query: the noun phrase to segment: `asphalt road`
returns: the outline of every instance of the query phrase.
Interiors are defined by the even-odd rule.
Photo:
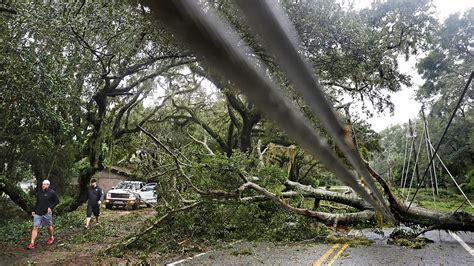
[[[191,258],[177,259],[167,262],[175,265],[474,265],[474,233],[456,233],[464,241],[466,248],[461,245],[453,236],[446,232],[432,231],[423,236],[434,241],[422,249],[414,249],[387,244],[387,237],[392,230],[386,229],[383,237],[370,231],[356,232],[363,234],[375,242],[370,246],[351,247],[345,243],[330,245],[307,242],[288,245],[281,245],[270,243],[256,243],[242,242],[220,249],[198,254]]]

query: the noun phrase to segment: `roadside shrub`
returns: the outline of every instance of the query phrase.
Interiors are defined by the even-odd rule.
[[[3,242],[17,243],[23,241],[28,241],[32,224],[32,217],[23,213],[24,215],[3,220],[0,223],[0,241]],[[54,224],[56,233],[60,234],[64,231],[76,228],[82,228],[84,220],[85,206],[82,206],[73,212],[65,213],[61,215],[54,215]]]
[[[473,167],[468,171],[467,176],[467,180],[470,182],[466,184],[464,186],[464,190],[467,194],[474,195],[474,167]]]
[[[31,222],[30,220],[22,219],[13,219],[15,220],[11,220],[7,223],[0,224],[0,238],[2,242],[6,242],[15,243],[27,238],[24,237],[29,234],[31,227]]]

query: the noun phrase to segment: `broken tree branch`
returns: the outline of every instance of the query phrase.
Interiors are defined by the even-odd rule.
[[[288,187],[295,190],[304,192],[308,195],[316,199],[320,200],[324,200],[338,203],[353,207],[360,210],[373,210],[373,207],[365,202],[364,200],[358,197],[330,191],[321,189],[314,188],[310,186],[308,186],[295,182],[287,180],[284,185]]]
[[[200,144],[203,145],[204,148],[208,151],[209,155],[214,156],[215,154],[210,148],[207,143],[207,138],[208,137],[204,136],[204,140],[202,141],[199,140],[194,137],[188,132],[187,133],[187,134],[191,139]]]
[[[442,213],[418,207],[413,207],[407,210],[407,206],[403,204],[394,196],[385,180],[379,175],[367,164],[367,167],[370,173],[381,186],[388,200],[391,211],[396,219],[398,221],[407,224],[414,224],[432,228],[431,230],[440,229],[458,231],[467,231],[474,232],[474,216],[464,212],[448,213]]]
[[[260,186],[254,183],[248,182],[241,186],[239,189],[241,192],[250,188],[263,195],[284,209],[293,213],[313,218],[318,221],[327,225],[340,224],[348,225],[349,224],[357,224],[369,220],[373,220],[375,217],[375,212],[370,210],[365,210],[360,212],[350,213],[338,213],[334,214],[322,212],[314,211],[302,208],[297,208],[292,206],[283,200],[279,197]]]

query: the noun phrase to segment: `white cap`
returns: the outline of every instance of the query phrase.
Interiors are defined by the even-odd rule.
[[[41,183],[44,184],[50,185],[50,181],[49,180],[45,180]]]

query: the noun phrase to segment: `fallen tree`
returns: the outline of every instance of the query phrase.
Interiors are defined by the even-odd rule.
[[[276,206],[272,210],[279,213],[290,213],[295,215],[285,215],[279,217],[284,217],[277,234],[285,234],[286,226],[292,226],[294,217],[302,217],[314,225],[322,224],[334,227],[359,225],[376,224],[382,216],[376,212],[373,207],[354,193],[340,193],[310,186],[288,180],[284,181],[278,188],[265,186],[262,177],[258,177],[248,174],[243,170],[233,174],[237,181],[234,189],[224,189],[203,185],[198,181],[205,176],[194,176],[190,174],[192,167],[212,167],[212,165],[191,166],[184,153],[168,145],[143,127],[138,127],[155,144],[157,148],[165,152],[174,165],[174,178],[169,179],[170,183],[167,194],[161,194],[162,208],[157,209],[160,214],[155,217],[137,234],[130,235],[107,250],[108,254],[119,254],[125,250],[138,248],[143,249],[143,245],[158,245],[155,241],[161,241],[161,234],[165,234],[163,244],[173,243],[180,248],[183,243],[198,234],[202,237],[202,232],[214,235],[208,237],[221,240],[223,230],[232,234],[232,230],[248,231],[249,221],[239,221],[238,228],[229,227],[229,222],[216,221],[211,217],[219,216],[219,212],[223,207],[232,215],[238,215],[235,207],[244,206],[258,206],[252,210],[261,210],[262,213],[251,213],[252,217],[263,215],[268,215],[268,206]],[[367,164],[367,168],[374,179],[382,189],[385,198],[396,223],[410,226],[414,229],[413,237],[431,230],[474,231],[474,216],[464,212],[443,213],[418,207],[407,208],[394,194],[386,181]],[[327,204],[315,204],[313,208],[304,207],[303,199],[311,199],[316,202],[323,201]],[[217,157],[219,153],[207,152],[206,156],[213,158]],[[177,185],[180,181],[186,184],[186,189],[179,189]],[[158,182],[158,187],[166,186],[166,180],[162,179]],[[325,232],[315,237],[327,237],[327,228]],[[264,228],[277,229],[266,223]],[[238,236],[244,239],[247,235],[241,232]],[[292,227],[304,232],[305,227]],[[201,145],[208,145],[203,142],[196,142]],[[256,226],[251,220],[251,227]],[[257,234],[265,234],[261,230]],[[211,147],[207,146],[206,151]]]
[[[361,199],[353,196],[317,189],[287,180],[286,184],[300,192],[309,197],[319,200],[324,200],[346,205],[358,209],[360,212],[337,213],[337,214],[321,212],[300,208],[293,207],[282,199],[265,189],[254,183],[249,182],[241,186],[240,191],[247,189],[252,189],[283,208],[294,213],[314,218],[317,221],[328,225],[341,224],[345,225],[362,223],[375,219],[375,213],[372,207]],[[407,210],[407,205],[403,204],[394,196],[389,187],[383,179],[371,169],[369,168],[376,179],[383,188],[389,203],[390,209],[395,217],[397,222],[407,225],[416,225],[431,230],[437,230],[439,229],[457,231],[474,231],[474,216],[464,212],[442,213],[419,207],[413,207]],[[289,192],[285,192],[289,195],[298,195],[297,193]]]
[[[295,182],[285,181],[286,188],[283,192],[279,186],[266,186],[259,179],[245,173],[249,165],[235,171],[232,180],[234,187],[224,189],[216,188],[216,182],[204,174],[193,176],[187,172],[190,167],[180,161],[190,162],[194,160],[183,159],[183,153],[169,148],[149,132],[140,127],[143,132],[152,139],[153,143],[168,154],[176,165],[176,172],[190,190],[185,193],[176,187],[176,176],[169,190],[178,195],[174,198],[189,203],[203,198],[216,200],[224,204],[228,202],[239,202],[249,204],[258,201],[269,201],[289,212],[310,218],[317,222],[332,225],[353,225],[378,220],[382,215],[397,222],[422,227],[426,230],[439,229],[473,231],[473,216],[462,212],[445,214],[421,208],[408,208],[397,199],[383,179],[372,170],[364,165],[349,128],[341,125],[325,99],[317,79],[299,55],[297,48],[289,38],[270,36],[264,31],[261,37],[271,40],[279,39],[287,42],[280,46],[273,46],[276,42],[268,41],[268,48],[280,58],[286,58],[280,65],[307,103],[347,160],[344,164],[314,129],[313,125],[294,106],[280,91],[280,86],[262,73],[267,73],[265,68],[255,67],[255,63],[246,56],[248,47],[236,46],[238,33],[227,34],[232,28],[217,18],[209,10],[205,13],[191,2],[181,2],[163,1],[155,2],[143,1],[150,8],[151,13],[175,33],[182,42],[204,59],[204,63],[222,76],[231,81],[257,106],[259,110],[286,132],[290,138],[297,140],[301,145],[338,178],[357,192],[362,198],[318,189]],[[323,200],[349,206],[347,211],[339,213],[326,212],[315,203],[316,209],[309,209],[295,204],[291,199],[310,197],[317,201]],[[375,183],[383,188],[384,195],[382,196]],[[293,51],[294,58],[286,57],[289,51]],[[276,34],[287,32],[283,28]],[[254,26],[258,31],[258,23],[253,22]],[[352,170],[357,170],[357,177],[353,174]],[[209,156],[216,154],[211,150]],[[346,167],[350,162],[352,169]],[[276,19],[274,25],[280,25]],[[202,168],[209,167],[206,163]],[[201,182],[200,178],[207,179]]]
[[[310,186],[301,184],[297,182],[286,180],[285,184],[287,191],[282,191],[277,194],[272,192],[256,183],[248,180],[259,180],[259,178],[253,177],[247,177],[244,173],[239,173],[241,183],[238,188],[233,191],[229,191],[214,189],[202,189],[197,187],[190,176],[185,171],[186,166],[181,163],[179,156],[183,156],[182,153],[176,153],[157,138],[151,133],[140,127],[140,128],[156,145],[162,149],[173,159],[180,176],[184,178],[185,182],[200,196],[209,199],[239,201],[246,204],[259,201],[271,201],[286,210],[299,215],[310,217],[316,221],[328,225],[353,225],[376,220],[376,213],[373,207],[361,198],[352,193],[348,194],[334,192],[323,189],[314,188]],[[409,209],[397,199],[384,179],[378,174],[367,164],[367,168],[374,179],[382,188],[391,212],[397,223],[401,223],[407,225],[414,225],[431,230],[440,229],[458,231],[474,231],[474,216],[464,212],[442,213],[418,207],[413,207]],[[287,199],[303,197],[332,202],[348,206],[355,210],[354,212],[334,213],[330,213],[317,210],[312,210],[291,205]],[[247,191],[252,191],[258,195],[244,197]]]
[[[339,214],[331,214],[293,207],[278,198],[272,193],[253,183],[249,183],[242,185],[246,188],[251,188],[258,192],[270,200],[278,204],[287,210],[299,214],[314,218],[319,222],[331,225],[337,222],[337,224],[353,224],[362,223],[375,218],[375,213],[372,207],[361,199],[353,196],[317,189],[297,183],[298,182],[286,181],[286,185],[298,191],[304,192],[304,195],[320,200],[324,200],[346,205],[360,210],[360,212]],[[464,212],[442,213],[419,207],[412,207],[409,209],[396,198],[383,178],[369,167],[368,168],[375,179],[381,185],[386,196],[392,213],[398,223],[402,223],[406,225],[415,225],[423,227],[430,230],[436,230],[440,229],[444,230],[461,231],[474,231],[474,216]]]
[[[389,203],[390,209],[397,221],[407,224],[419,225],[427,228],[431,230],[440,229],[458,231],[474,231],[474,216],[464,212],[442,213],[418,207],[414,207],[408,208],[408,206],[402,203],[397,199],[384,179],[371,168],[367,165],[368,168],[371,174],[382,187]]]

